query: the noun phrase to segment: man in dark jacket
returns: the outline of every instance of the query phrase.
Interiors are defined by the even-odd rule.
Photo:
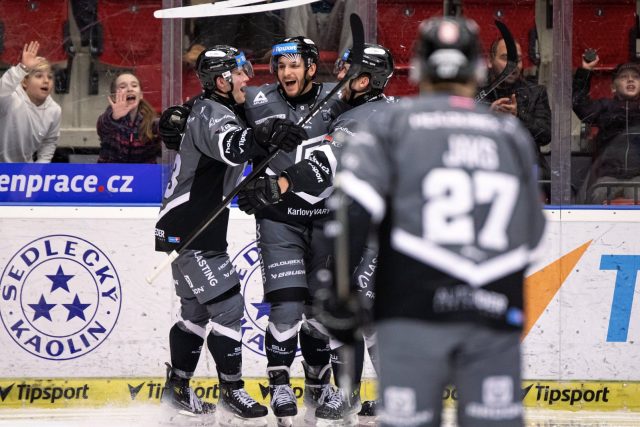
[[[551,177],[548,163],[539,149],[551,142],[551,114],[547,91],[544,86],[531,83],[522,77],[522,54],[520,45],[516,42],[518,60],[517,68],[500,86],[486,96],[484,101],[491,104],[491,110],[511,114],[519,119],[532,136],[537,146],[536,151],[540,170],[538,174],[538,179],[547,180]],[[495,78],[505,69],[507,62],[507,52],[505,43],[503,39],[498,39],[492,43],[489,58],[489,81]]]
[[[610,185],[621,182],[640,181],[640,139],[636,138],[640,131],[640,64],[634,63],[620,64],[612,74],[613,97],[593,100],[589,95],[592,71],[600,60],[597,56],[592,62],[582,61],[582,67],[577,69],[573,81],[573,91],[572,96],[573,110],[581,121],[598,127],[598,133],[596,137],[596,150],[590,174],[581,193],[588,203],[602,203],[618,197],[638,200],[639,196],[632,185]]]

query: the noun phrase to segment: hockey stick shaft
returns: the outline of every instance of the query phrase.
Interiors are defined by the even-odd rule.
[[[495,20],[495,24],[501,34],[502,38],[505,42],[507,53],[507,63],[503,71],[498,75],[494,81],[490,83],[487,87],[479,92],[475,97],[475,101],[479,102],[487,96],[501,84],[516,70],[518,61],[517,48],[512,35],[507,26],[503,22]]]
[[[169,260],[165,260],[155,268],[151,274],[146,277],[146,281],[151,284],[168,265],[179,256],[180,252],[191,244],[227,207],[231,202],[246,186],[266,169],[269,164],[278,154],[281,150],[274,150],[254,168],[250,174],[227,195],[226,195],[222,201],[202,223],[173,251],[169,255]],[[364,48],[364,31],[362,22],[357,14],[351,14],[350,21],[354,46],[352,50],[352,62],[347,74],[321,101],[317,103],[303,119],[297,125],[303,126],[309,122],[338,92],[351,78],[359,73],[361,66]]]
[[[237,15],[279,10],[301,6],[319,1],[320,0],[286,0],[281,2],[258,5],[251,5],[254,3],[261,3],[267,0],[229,0],[212,4],[203,4],[156,10],[154,13],[154,17],[162,19],[189,18]]]

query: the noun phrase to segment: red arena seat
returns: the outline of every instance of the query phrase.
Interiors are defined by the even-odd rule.
[[[502,37],[494,22],[498,19],[507,25],[515,40],[521,46],[523,57],[523,65],[525,69],[534,65],[529,56],[529,46],[534,44],[536,40],[529,40],[535,29],[535,0],[494,0],[490,2],[478,0],[464,0],[462,12],[465,17],[475,20],[480,27],[480,35],[484,50],[488,55],[491,44],[497,39]]]
[[[98,54],[100,62],[116,67],[127,68],[143,65],[159,64],[162,60],[162,21],[153,17],[153,11],[162,8],[162,0],[138,0],[125,2],[118,0],[100,0],[98,4],[98,21],[102,28],[102,52]]]
[[[632,59],[631,50],[631,34],[636,23],[636,0],[599,1],[589,0],[575,0],[573,4],[573,50],[572,55],[574,68],[581,66],[581,57],[586,49],[591,48],[596,50],[600,58],[598,69],[612,70],[617,64],[627,62]],[[633,51],[635,52],[635,41],[634,39]]]
[[[39,55],[45,57],[51,62],[60,62],[67,58],[64,45],[65,38],[64,33],[65,24],[68,20],[69,10],[67,0],[51,0],[23,1],[0,1],[0,57],[0,61],[6,65],[14,65],[19,61],[24,44],[30,41],[36,41],[40,43]]]
[[[443,16],[443,2],[439,0],[402,1],[398,0],[377,0],[377,42],[390,49],[393,55],[395,63],[395,73],[390,81],[386,91],[389,95],[403,96],[417,93],[417,87],[412,85],[408,81],[409,62],[413,54],[413,47],[419,24],[424,20],[433,16]]]

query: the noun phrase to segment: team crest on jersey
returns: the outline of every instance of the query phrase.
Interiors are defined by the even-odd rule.
[[[268,102],[268,100],[264,93],[261,90],[255,97],[253,101],[253,105],[258,105],[263,104]]]
[[[232,262],[236,269],[240,281],[242,293],[244,297],[244,316],[242,320],[242,343],[244,347],[257,354],[266,357],[265,348],[265,332],[268,325],[268,320],[270,312],[270,304],[263,301],[263,290],[259,256],[259,250],[255,241],[253,241],[240,250],[236,255],[232,257]],[[296,353],[296,356],[301,356],[299,348]]]
[[[50,235],[34,240],[18,250],[4,267],[0,280],[2,291],[2,303],[0,307],[0,317],[7,332],[22,349],[40,358],[52,360],[67,360],[81,357],[94,350],[105,341],[114,328],[121,309],[121,284],[115,268],[105,253],[90,242],[78,237],[69,235]]]

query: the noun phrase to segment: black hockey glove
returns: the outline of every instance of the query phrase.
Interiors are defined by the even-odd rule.
[[[238,193],[238,207],[243,211],[250,215],[255,213],[258,210],[266,206],[274,204],[280,201],[281,193],[277,182],[279,178],[268,176],[262,176],[248,183],[246,187]]]
[[[352,293],[347,301],[338,301],[333,290],[326,288],[318,291],[314,296],[314,314],[317,320],[321,322],[329,332],[331,336],[345,344],[352,344],[357,341],[362,340],[363,336],[361,327],[365,324],[364,312],[360,301],[356,293]]]
[[[257,143],[269,151],[270,144],[286,152],[291,152],[305,140],[309,138],[305,130],[288,119],[270,118],[254,128],[254,136]]]
[[[168,107],[161,115],[159,123],[159,133],[166,147],[173,150],[179,150],[182,136],[186,127],[187,120],[191,111],[190,106],[182,105]]]

